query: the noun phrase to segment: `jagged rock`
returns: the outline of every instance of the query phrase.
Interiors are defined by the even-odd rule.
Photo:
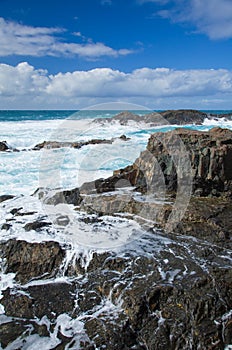
[[[10,149],[10,147],[7,143],[6,141],[2,141],[1,143],[0,141],[0,151],[6,151]]]
[[[68,147],[72,148],[79,149],[84,146],[90,145],[105,144],[112,144],[115,140],[119,139],[123,141],[127,141],[130,139],[125,136],[126,135],[121,135],[120,137],[116,138],[108,139],[110,140],[104,139],[93,139],[88,141],[76,142],[71,142],[51,141],[43,141],[43,142],[36,145],[31,149],[36,151],[43,149],[55,149],[59,148]]]
[[[149,124],[153,126],[159,125],[170,124],[178,125],[193,124],[201,124],[207,116],[206,113],[195,110],[186,110],[183,109],[179,110],[171,110],[160,112],[153,112],[143,115],[144,116],[137,115],[131,112],[126,111],[122,112],[111,118],[99,118],[93,121],[96,123],[106,123],[114,121],[118,122],[122,125],[128,125],[128,123],[132,121],[136,122],[140,122]]]
[[[208,132],[204,132],[181,129],[166,133],[158,133],[151,136],[148,142],[147,150],[136,163],[139,168],[145,169],[144,172],[147,181],[152,181],[151,176],[147,170],[146,161],[147,151],[157,160],[161,167],[165,177],[167,188],[171,190],[176,190],[177,182],[177,175],[170,152],[171,151],[180,158],[176,159],[181,162],[181,154],[180,150],[181,146],[177,143],[180,137],[186,148],[186,154],[189,155],[193,174],[193,192],[201,190],[201,195],[206,196],[210,194],[215,195],[219,195],[224,192],[230,192],[232,187],[231,181],[232,177],[231,165],[232,163],[232,132],[227,129],[214,128]],[[181,167],[184,169],[184,162]],[[184,171],[182,176],[185,176]]]
[[[179,129],[176,133],[185,143],[193,170],[193,186],[195,197],[192,197],[183,219],[172,233],[152,229],[128,247],[124,246],[121,252],[89,252],[88,257],[81,253],[67,252],[68,260],[64,261],[65,251],[56,242],[33,243],[11,240],[0,245],[1,255],[5,263],[4,272],[16,272],[16,281],[24,283],[37,278],[44,279],[58,276],[71,277],[70,284],[62,283],[48,283],[26,287],[16,286],[3,292],[2,303],[8,316],[22,317],[33,324],[35,317],[40,318],[46,315],[54,323],[57,315],[67,313],[74,319],[79,315],[85,324],[85,329],[90,339],[82,342],[83,348],[92,348],[121,350],[126,349],[176,349],[187,350],[191,349],[222,350],[232,342],[232,271],[231,267],[232,201],[230,193],[232,132],[228,130],[214,129],[209,132],[197,132]],[[132,166],[116,171],[112,177],[83,185],[79,192],[69,193],[70,197],[77,195],[75,201],[82,197],[80,208],[98,213],[89,217],[87,213],[81,220],[90,225],[102,220],[102,213],[114,214],[119,211],[140,216],[144,213],[146,219],[152,219],[157,209],[156,225],[164,226],[168,215],[172,209],[172,201],[164,205],[147,200],[146,195],[138,197],[134,189],[146,192],[155,188],[150,185],[163,185],[161,181],[162,173],[167,191],[174,191],[173,202],[177,183],[177,175],[170,154],[176,150],[175,131],[164,134],[157,133],[151,136],[147,148]],[[56,349],[64,349],[70,339],[59,332],[60,343]],[[14,325],[9,325],[2,343],[9,344],[9,328]],[[23,333],[23,327],[16,329],[12,328],[12,335]],[[55,196],[54,203],[65,195],[60,190]],[[129,186],[133,186],[129,192],[115,191]],[[19,208],[14,208],[14,216],[21,212]],[[43,195],[38,191],[38,196],[45,196],[49,194],[45,190]],[[34,330],[43,335],[44,330]],[[74,342],[75,332],[70,337]],[[107,314],[110,305],[112,312]],[[204,197],[197,197],[198,192]]]
[[[53,149],[67,147],[72,147],[72,143],[71,142],[49,141],[45,141],[43,142],[38,144],[33,147],[32,150],[50,149]]]
[[[40,243],[29,243],[25,241],[15,240],[13,239],[0,244],[0,249],[2,258],[6,260],[6,274],[11,272],[16,273],[16,279],[22,283],[26,283],[31,279],[39,276],[43,276],[46,278],[48,278],[55,274],[59,268],[61,264],[65,254],[58,243],[52,241]]]
[[[57,192],[53,195],[44,199],[44,203],[47,204],[52,205],[56,205],[61,203],[72,204],[76,206],[79,205],[82,201],[82,197],[80,196],[80,192],[78,188],[77,188],[70,190],[66,190],[58,192]]]
[[[129,121],[133,121],[140,122],[142,121],[142,117],[131,112],[127,111],[123,111],[116,115],[111,118],[98,118],[93,121],[95,123],[106,123],[114,121],[118,121],[121,125],[127,125]]]
[[[207,195],[219,196],[226,193],[231,196],[232,190],[232,131],[225,129],[215,128],[207,132],[193,131],[195,130],[179,129],[164,133],[159,132],[151,135],[149,139],[146,151],[142,152],[133,165],[114,172],[114,176],[104,180],[99,180],[92,183],[83,185],[80,191],[88,192],[88,189],[95,188],[95,192],[99,193],[114,190],[115,184],[121,179],[128,180],[129,184],[146,193],[148,190],[153,192],[165,185],[165,190],[169,192],[176,192],[178,181],[190,181],[188,170],[185,162],[190,160],[190,166],[192,169],[192,180],[189,185],[197,196],[209,196]],[[177,177],[177,163],[180,170]]]
[[[96,319],[92,319],[87,321],[85,325],[89,338],[94,340],[94,343],[97,348],[103,348],[104,344],[108,349],[123,350],[128,350],[132,349],[141,350],[146,350],[145,346],[140,345],[135,332],[134,332],[127,322],[123,327],[119,324],[123,321],[117,319],[103,323],[102,320]]]
[[[206,117],[208,117],[206,113],[195,110],[187,110],[181,109],[179,110],[168,110],[160,113],[165,120],[166,120],[171,124],[177,125],[192,124],[196,124],[201,125]]]
[[[30,330],[31,326],[31,325],[24,321],[20,320],[17,320],[13,322],[9,322],[1,324],[0,325],[0,333],[1,335],[0,339],[0,343],[3,349],[7,348],[6,347],[20,336],[26,333],[30,333],[28,331]]]
[[[4,230],[8,231],[12,226],[12,225],[8,223],[4,223],[3,225],[2,223],[1,229]]]
[[[12,195],[1,195],[0,198],[0,203],[5,202],[3,201],[9,200],[15,197]]]
[[[35,286],[31,286],[25,289],[20,292],[16,293],[12,290],[8,289],[3,292],[3,298],[0,300],[4,307],[6,315],[27,319],[31,319],[35,317],[41,319],[44,315],[51,319],[60,314],[65,313],[71,313],[74,308],[75,290],[75,286],[71,284],[67,283],[50,283],[42,285]]]
[[[0,141],[0,152],[11,151],[18,152],[18,151],[17,149],[12,147],[9,145],[8,144],[6,141]]]
[[[232,203],[231,199],[225,198],[217,198],[203,197],[199,198],[193,197],[190,201],[189,205],[182,220],[175,229],[175,232],[179,234],[187,234],[201,239],[206,240],[224,247],[231,249],[232,247],[232,220],[231,215],[232,207]]]
[[[42,221],[38,220],[35,220],[37,221],[27,223],[24,227],[25,231],[29,231],[33,230],[38,232],[42,230],[40,229],[44,229],[43,228],[51,226],[51,222]]]

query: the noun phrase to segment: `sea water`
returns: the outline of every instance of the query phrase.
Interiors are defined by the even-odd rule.
[[[11,146],[21,152],[5,152],[0,154],[0,194],[24,195],[33,193],[40,185],[40,176],[43,171],[44,159],[49,156],[49,163],[57,163],[53,170],[47,171],[47,176],[50,177],[49,186],[55,188],[59,187],[66,188],[71,188],[79,186],[84,182],[110,176],[114,170],[122,168],[133,163],[146,146],[150,134],[157,131],[170,131],[176,126],[167,125],[154,127],[141,123],[132,122],[124,126],[117,123],[107,123],[103,124],[92,123],[95,118],[109,118],[115,115],[119,111],[107,111],[85,110],[82,111],[0,111],[0,141],[6,141]],[[85,146],[80,149],[67,148],[56,149],[51,152],[31,150],[35,145],[44,141],[88,141],[92,139],[109,139],[119,137],[125,134],[130,140],[126,142],[117,139],[113,144],[91,145]],[[218,121],[206,119],[202,126],[186,125],[186,128],[202,130],[207,130],[215,126],[232,128],[232,122],[224,119]],[[140,116],[150,111],[136,111]],[[58,173],[59,181],[55,178]]]

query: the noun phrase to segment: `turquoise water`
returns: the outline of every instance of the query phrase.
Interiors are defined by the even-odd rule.
[[[27,120],[36,121],[51,120],[71,118],[76,119],[93,119],[102,117],[104,118],[111,117],[121,112],[121,110],[117,111],[113,110],[103,110],[105,111],[97,110],[82,110],[78,111],[70,110],[0,110],[0,121],[29,121]],[[140,111],[132,111],[133,113],[142,115],[152,112],[150,111],[144,111],[138,110]]]
[[[78,111],[70,110],[0,110],[0,121],[29,121],[27,120],[35,121],[63,119],[69,118],[82,119],[92,119],[102,117],[111,117],[120,112],[121,111],[109,110],[103,110],[105,111],[97,110],[82,110]],[[206,110],[202,112],[210,114],[221,114],[232,113],[232,110]],[[131,111],[136,114],[143,115],[152,112],[148,110],[142,111],[141,110],[137,111]],[[160,110],[155,111],[160,113]]]

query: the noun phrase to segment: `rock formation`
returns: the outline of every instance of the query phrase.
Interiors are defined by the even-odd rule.
[[[70,142],[50,141],[45,141],[39,144],[35,145],[32,149],[33,150],[50,149],[54,149],[66,147],[79,149],[84,146],[90,145],[105,144],[111,144],[117,139],[119,139],[123,141],[127,141],[130,139],[125,136],[126,135],[121,135],[121,136],[117,138],[113,138],[109,140],[103,139],[93,139],[88,141],[78,142]]]
[[[15,274],[16,284],[3,291],[1,302],[5,311],[5,317],[0,325],[1,344],[4,349],[11,344],[12,348],[22,349],[38,335],[47,342],[53,340],[53,349],[103,349],[116,350],[135,349],[139,350],[188,349],[224,350],[232,341],[232,221],[231,217],[232,203],[231,193],[232,167],[232,131],[216,128],[207,133],[181,129],[170,132],[151,135],[146,149],[132,166],[116,171],[109,179],[100,179],[71,190],[59,190],[55,193],[40,188],[35,194],[48,205],[71,204],[86,214],[82,221],[97,232],[96,223],[101,221],[104,226],[104,215],[111,215],[119,220],[121,216],[141,222],[142,235],[131,243],[115,250],[91,250],[87,258],[84,251],[69,244],[61,244],[52,240],[40,243],[30,243],[24,240],[9,240],[0,244],[4,273]],[[184,186],[190,184],[193,193],[184,216],[172,232],[165,232],[165,224],[176,200],[180,180]],[[32,229],[42,233],[50,225],[49,218],[44,217],[40,220],[27,222],[22,228],[26,236]],[[21,208],[15,208],[11,210],[12,218],[4,223],[14,225],[22,213]],[[164,195],[162,202],[152,197],[153,192]],[[186,161],[190,164],[191,171],[189,184],[188,169]],[[3,206],[12,199],[5,196]],[[57,221],[56,225],[62,231],[62,225]]]
[[[144,123],[149,124],[152,126],[170,124],[178,125],[193,124],[198,124],[198,125],[202,124],[205,118],[207,118],[207,114],[196,110],[181,110],[169,110],[161,112],[154,112],[148,113],[142,116],[133,113],[128,111],[122,112],[111,118],[99,118],[93,121],[97,123],[119,122],[122,125],[128,125],[131,121]]]
[[[18,152],[18,150],[14,148],[9,145],[8,144],[6,141],[0,141],[0,152],[11,151]]]

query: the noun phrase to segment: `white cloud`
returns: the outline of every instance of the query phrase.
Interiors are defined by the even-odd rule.
[[[14,22],[6,20],[0,17],[0,56],[20,55],[25,56],[34,56],[38,57],[45,56],[78,56],[92,59],[107,56],[116,57],[122,55],[127,55],[133,52],[132,50],[124,49],[116,50],[100,42],[95,43],[93,42],[81,43],[65,42],[60,35],[64,33],[66,29],[59,28],[33,27],[24,25]],[[86,38],[79,32],[75,33],[77,37],[80,35],[82,39]]]
[[[1,108],[13,109],[21,108],[25,109],[30,108],[80,108],[95,103],[121,100],[126,102],[139,103],[155,109],[158,103],[161,109],[167,106],[174,108],[177,103],[179,108],[189,107],[190,108],[205,106],[206,101],[212,101],[212,104],[217,104],[217,107],[222,109],[231,108],[232,94],[232,71],[222,69],[214,70],[176,70],[165,68],[159,68],[153,69],[147,68],[143,68],[135,70],[130,73],[126,73],[108,68],[98,68],[87,71],[79,71],[63,73],[59,73],[55,75],[51,75],[45,70],[38,70],[26,62],[13,66],[4,64],[0,64],[0,102]],[[219,106],[219,101],[221,101],[221,106]]]
[[[194,23],[199,31],[207,35],[212,39],[232,38],[232,0],[191,0],[191,11],[189,15],[189,19]]]
[[[157,13],[164,18],[168,18],[174,22],[190,23],[196,27],[198,33],[202,33],[206,35],[211,39],[225,39],[232,38],[232,0],[137,0],[141,4],[148,2],[152,2],[161,5],[171,4],[167,7]]]

